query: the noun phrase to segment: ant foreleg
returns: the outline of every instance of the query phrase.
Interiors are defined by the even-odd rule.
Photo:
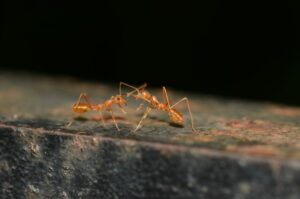
[[[137,126],[134,130],[133,133],[135,133],[140,127],[143,120],[145,119],[152,109],[153,108],[148,107],[147,108],[142,117]]]
[[[104,128],[106,126],[105,122],[102,111],[99,110],[100,119],[101,119],[103,126]]]
[[[111,113],[111,116],[113,120],[117,130],[120,131],[120,130],[116,121],[115,118],[114,114],[112,110],[108,111]]]
[[[118,105],[121,111],[125,114],[127,114],[127,113],[124,109],[119,103]]]
[[[147,101],[143,101],[136,110],[137,111],[139,111]]]
[[[190,117],[191,123],[192,128],[193,132],[197,132],[199,131],[195,129],[194,124],[193,116],[190,108],[189,101],[187,97],[185,97],[183,98],[170,107],[171,108],[175,107],[177,105],[183,101],[185,101],[187,105]]]

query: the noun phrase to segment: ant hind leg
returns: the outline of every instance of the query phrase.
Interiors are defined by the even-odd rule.
[[[167,103],[168,107],[170,107],[171,106],[167,92],[166,88],[164,87],[162,88],[163,92],[163,97],[165,102]]]
[[[76,103],[77,106],[81,101],[82,98],[84,98],[88,105],[91,107],[93,106],[92,100],[90,99],[86,93],[81,93]]]
[[[189,101],[187,97],[185,97],[183,98],[170,107],[171,108],[175,107],[177,105],[183,101],[185,101],[188,108],[189,113],[191,122],[192,130],[194,132],[198,132],[197,128],[196,130],[194,126],[194,121],[193,117],[189,103]]]

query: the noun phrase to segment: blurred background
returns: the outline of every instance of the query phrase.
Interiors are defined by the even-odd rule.
[[[1,50],[0,61],[1,71],[8,70],[37,72],[55,76],[70,76],[85,80],[114,83],[123,81],[134,84],[139,84],[146,82],[153,86],[165,86],[188,91],[253,100],[278,102],[287,104],[300,105],[300,94],[299,90],[300,80],[300,22],[299,1],[223,1],[219,0],[199,1],[121,1],[111,0],[107,1],[35,0],[22,1],[4,0],[1,6],[1,35],[0,46]]]

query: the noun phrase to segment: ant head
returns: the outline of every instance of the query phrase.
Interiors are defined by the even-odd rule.
[[[80,103],[78,104],[74,104],[72,107],[73,111],[77,113],[83,113],[87,112],[90,108],[87,104]]]
[[[122,104],[127,105],[126,102],[125,98],[123,96],[119,95],[117,95],[116,97],[115,95],[115,100],[117,104],[121,105]]]

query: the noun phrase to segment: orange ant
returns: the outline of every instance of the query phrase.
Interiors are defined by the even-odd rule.
[[[120,90],[120,94],[115,96],[113,96],[109,99],[100,104],[94,105],[93,104],[91,100],[86,93],[81,93],[77,101],[72,107],[73,111],[77,113],[84,113],[90,110],[92,110],[99,111],[100,115],[100,118],[103,124],[104,127],[105,125],[104,118],[102,112],[102,110],[104,110],[110,113],[115,125],[117,130],[120,131],[120,130],[117,123],[116,122],[114,114],[112,110],[111,106],[113,103],[117,104],[123,113],[126,114],[125,110],[123,109],[122,104],[127,105],[126,101],[122,94],[121,93],[121,87]],[[141,89],[145,87],[147,85],[142,85],[142,86],[137,89]],[[81,99],[83,98],[86,102],[85,103],[81,103]],[[66,126],[70,126],[72,124],[72,120],[71,122]]]
[[[104,110],[108,112],[110,112],[112,118],[114,122],[115,126],[118,131],[120,131],[120,130],[117,123],[116,122],[114,114],[112,110],[111,105],[114,103],[118,105],[122,112],[126,114],[122,106],[122,104],[127,105],[126,102],[126,101],[122,95],[119,95],[113,96],[109,99],[106,100],[102,103],[94,105],[86,93],[81,93],[77,101],[72,107],[73,111],[77,113],[84,113],[90,110],[92,110],[99,111],[101,120],[103,124],[104,127],[105,125],[104,118],[102,112],[102,110]],[[81,101],[82,98],[87,102],[83,103]],[[71,122],[66,126],[70,126],[72,122]]]
[[[134,96],[137,99],[142,99],[144,100],[140,105],[137,110],[146,102],[150,103],[150,104],[147,108],[137,126],[134,130],[133,132],[136,132],[139,128],[140,127],[142,122],[152,110],[159,110],[168,111],[169,116],[173,121],[178,122],[180,123],[184,121],[184,117],[181,112],[173,108],[177,105],[183,101],[185,101],[187,105],[190,117],[192,130],[193,132],[197,132],[197,131],[194,126],[194,123],[192,113],[190,108],[189,101],[187,97],[185,97],[175,103],[175,104],[171,105],[169,99],[166,88],[164,86],[162,89],[163,93],[164,103],[159,101],[159,100],[148,91],[143,89],[145,88],[147,84],[146,83],[142,86],[139,88],[137,88],[126,83],[122,82],[120,82],[120,95],[121,93],[121,86],[123,85],[131,88],[135,90],[127,94],[127,98],[128,97],[136,92],[138,93]]]

